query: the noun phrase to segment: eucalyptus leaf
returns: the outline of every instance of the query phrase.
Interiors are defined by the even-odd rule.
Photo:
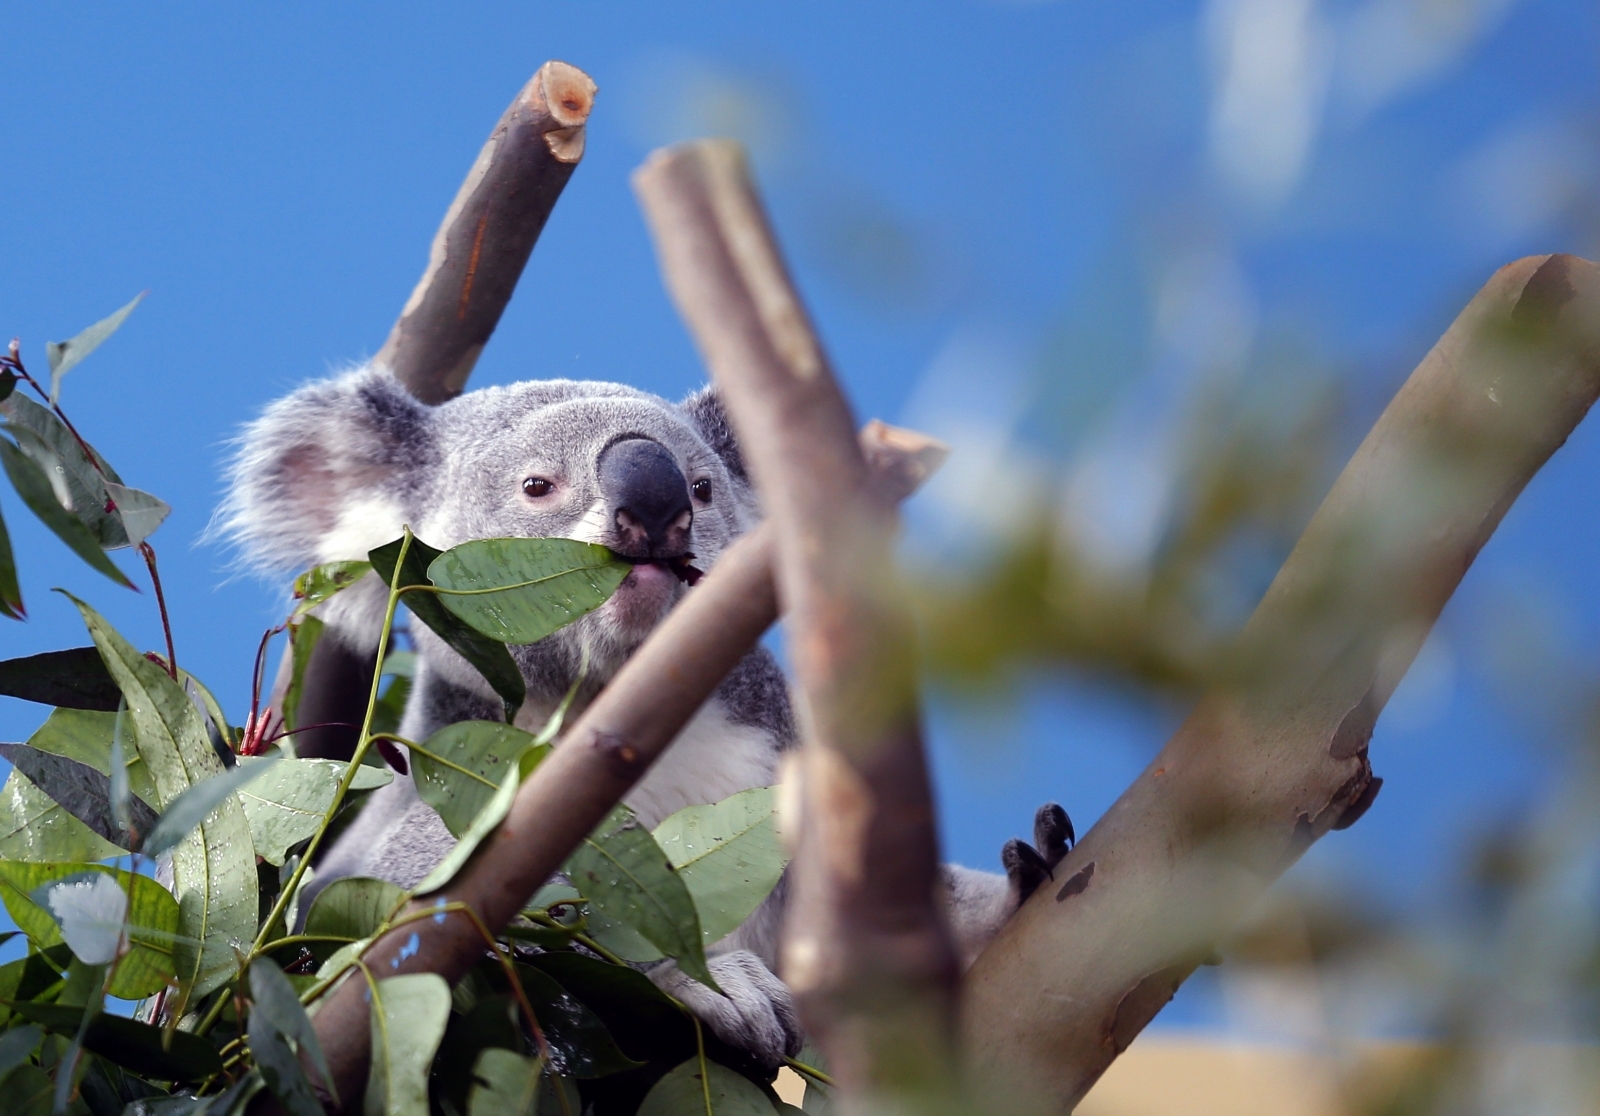
[[[538,1058],[525,1057],[512,1051],[496,1047],[487,1047],[480,1052],[472,1070],[473,1082],[468,1103],[468,1116],[537,1116],[542,1065]]]
[[[94,646],[41,653],[0,662],[0,694],[58,707],[115,713],[121,700],[121,694]]]
[[[509,723],[526,697],[525,681],[504,645],[478,632],[442,605],[435,593],[416,591],[402,596],[402,601],[414,617],[425,624],[481,673],[505,704]],[[400,586],[428,585],[428,566],[442,553],[413,537],[408,548],[400,580]],[[392,583],[403,540],[396,540],[368,553],[374,569],[387,585]]]
[[[55,915],[33,897],[44,886],[94,873],[109,877],[127,895],[127,934],[130,948],[117,967],[108,990],[111,995],[134,1000],[158,992],[175,973],[174,957],[180,926],[179,904],[161,884],[149,877],[90,863],[21,863],[0,861],[0,896],[12,918],[38,948],[45,949],[64,943],[62,928]]]
[[[485,721],[465,721],[451,724],[430,736],[424,749],[411,749],[410,760],[418,797],[438,812],[450,832],[459,838],[487,804],[525,751],[536,746],[534,736],[508,724]]]
[[[60,756],[79,762],[108,777],[112,771],[111,752],[116,736],[117,714],[57,708],[29,738],[28,745],[38,751]],[[129,747],[123,764],[131,793],[145,803],[152,806],[160,800],[148,768],[135,749]]]
[[[61,506],[71,512],[89,531],[103,550],[130,546],[127,530],[120,511],[108,506],[109,495],[108,484],[121,485],[121,479],[103,457],[86,445],[49,409],[22,395],[0,406],[21,449],[46,474]]]
[[[121,952],[123,927],[128,915],[128,895],[112,876],[101,872],[85,871],[35,888],[29,897],[41,908],[48,911],[58,924],[61,935],[78,960],[87,966],[108,966]]]
[[[128,1018],[102,1013],[90,1022],[85,1032],[83,1047],[144,1077],[165,1080],[197,1082],[222,1072],[222,1060],[211,1045],[201,1037],[181,1030],[164,1033],[160,1028]]]
[[[0,1032],[0,1080],[17,1066],[27,1061],[43,1037],[43,1032],[37,1025],[28,1024]]]
[[[693,898],[700,920],[703,940],[708,946],[735,930],[760,906],[782,877],[788,859],[775,827],[776,788],[762,787],[741,791],[714,804],[685,807],[664,820],[654,831],[655,838]]]
[[[372,1053],[364,1110],[370,1116],[429,1116],[428,1075],[450,1014],[451,998],[448,984],[438,974],[426,973],[400,976],[378,981],[371,987]]]
[[[104,840],[120,848],[130,848],[126,829],[117,824],[111,802],[111,779],[90,766],[62,756],[40,751],[27,745],[0,743],[0,755],[26,776],[33,784]],[[156,820],[156,814],[145,803],[131,800],[129,822],[137,833],[148,833]]]
[[[267,959],[259,958],[250,966],[249,979],[253,1003],[249,1016],[247,1033],[252,1057],[266,1084],[291,1116],[326,1116],[325,1111],[303,1069],[291,1039],[295,1040],[317,1066],[325,1083],[332,1081],[314,1031],[291,984],[281,971]]]
[[[405,899],[407,892],[391,882],[372,878],[350,876],[335,880],[317,894],[307,913],[304,934],[356,940],[371,936]]]
[[[62,507],[44,471],[11,442],[0,437],[0,461],[18,494],[39,519],[88,564],[114,581],[130,589],[135,587],[106,555],[99,542],[77,517]]]
[[[239,766],[190,785],[166,806],[153,829],[147,834],[141,851],[147,856],[154,858],[169,850],[197,829],[206,818],[221,807],[247,784],[260,778],[285,761],[269,755],[252,764]]]
[[[30,1064],[18,1067],[4,1079],[4,1087],[8,1105],[8,1116],[50,1116],[53,1110],[53,1098],[54,1084],[50,1076],[37,1066]]]
[[[154,533],[171,512],[170,505],[147,492],[124,486],[113,481],[106,481],[103,486],[121,522],[126,539],[126,545],[136,546]]]
[[[94,323],[67,341],[46,343],[46,351],[51,370],[51,399],[53,403],[58,398],[61,378],[98,347],[117,330],[149,292],[141,292],[131,301],[110,315]]]
[[[251,1016],[261,1015],[279,1035],[291,1040],[307,1055],[329,1089],[333,1089],[332,1075],[316,1034],[293,986],[279,968],[268,959],[258,958],[250,967],[249,980],[254,1008]]]
[[[324,621],[312,616],[304,616],[288,627],[291,653],[290,682],[285,692],[281,707],[285,726],[290,732],[299,728],[299,705],[304,692],[306,673],[316,646],[324,631]]]
[[[258,883],[247,818],[236,796],[225,796],[189,835],[172,848],[173,890],[180,907],[180,937],[175,955],[179,980],[193,985],[190,996],[202,996],[226,982],[236,972],[235,949],[247,949],[258,927]],[[156,789],[162,811],[167,813],[190,786],[220,775],[223,769],[193,701],[165,670],[136,651],[92,608],[71,596],[110,672],[125,696],[137,748]]]
[[[255,853],[274,866],[283,866],[288,849],[312,836],[322,825],[346,770],[345,763],[319,759],[276,759],[259,778],[239,788],[239,798],[247,818]],[[388,783],[393,777],[385,770],[362,768],[352,783],[352,789],[363,790]],[[267,762],[263,757],[242,757],[239,766],[251,769]]]
[[[26,619],[26,611],[20,590],[14,555],[4,517],[0,513],[0,614],[12,619]]]
[[[53,800],[19,771],[12,769],[0,793],[0,858],[17,862],[96,861],[121,855],[123,850],[108,842]]]
[[[501,643],[526,644],[535,643],[605,603],[633,568],[603,546],[566,539],[503,538],[470,541],[445,552],[428,564],[428,577],[441,591],[437,596],[446,608],[477,630]]]
[[[620,966],[573,951],[553,951],[530,956],[524,963],[551,977],[600,1017],[624,1053],[639,1061],[679,1060],[696,1050],[694,1025],[682,1009],[644,974],[629,966]]]
[[[710,1060],[691,1058],[676,1067],[660,1079],[647,1095],[638,1110],[638,1116],[689,1116],[694,1113],[703,1116],[775,1116],[775,1108],[762,1090],[742,1075]]]
[[[319,565],[299,575],[294,581],[293,594],[296,601],[295,615],[299,616],[332,597],[341,591],[352,586],[373,569],[372,562],[363,560],[346,560]]]
[[[508,772],[503,783],[446,856],[413,890],[416,895],[425,895],[444,887],[468,861],[484,838],[495,832],[507,815],[520,785],[548,753],[546,748],[531,748],[523,754],[515,771]]]
[[[580,1079],[594,1079],[643,1065],[623,1053],[600,1018],[581,1001],[543,971],[526,966],[518,966],[518,976],[549,1046],[552,1072]]]
[[[595,912],[630,927],[678,963],[683,973],[720,992],[706,965],[703,940],[694,901],[659,845],[626,806],[619,804],[574,853],[565,867],[572,884],[589,900],[591,920]]]

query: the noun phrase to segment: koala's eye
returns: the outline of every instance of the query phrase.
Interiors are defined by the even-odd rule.
[[[526,495],[532,498],[540,498],[548,495],[554,490],[554,484],[550,480],[540,477],[530,477],[523,481],[523,490]]]
[[[694,482],[691,487],[691,492],[694,498],[702,503],[710,503],[712,494],[712,486],[709,479],[702,478]]]

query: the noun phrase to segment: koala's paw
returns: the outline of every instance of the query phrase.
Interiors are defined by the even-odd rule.
[[[708,968],[722,991],[722,995],[682,973],[675,963],[665,963],[648,973],[657,986],[684,1004],[724,1042],[748,1052],[765,1067],[778,1067],[785,1056],[797,1056],[804,1042],[797,1013],[787,986],[752,952],[739,950],[708,958]]]
[[[1002,863],[1018,903],[1025,902],[1044,881],[1053,877],[1053,871],[1075,842],[1075,834],[1070,818],[1062,807],[1055,803],[1047,803],[1036,812],[1034,823],[1034,845],[1015,839],[1007,842],[1002,851]]]

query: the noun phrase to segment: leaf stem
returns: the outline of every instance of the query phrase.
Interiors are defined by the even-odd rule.
[[[168,673],[175,681],[178,674],[172,630],[162,585],[157,568],[156,552],[147,541],[141,541],[138,545],[138,551],[145,561],[150,574],[168,651]]]
[[[694,1024],[697,1044],[697,1055],[705,1109],[705,1116],[715,1116],[710,1091],[708,1066],[706,1060],[702,1026],[699,1018],[691,1014],[690,1017]]]
[[[830,1075],[823,1071],[799,1060],[785,1055],[782,1061],[792,1069],[824,1085],[832,1087],[834,1082]]]

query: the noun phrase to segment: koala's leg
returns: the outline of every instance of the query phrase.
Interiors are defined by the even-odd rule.
[[[1067,813],[1057,803],[1043,805],[1034,816],[1034,845],[1013,839],[1001,850],[1005,876],[954,865],[943,866],[948,920],[964,970],[971,964],[1026,899],[1048,878],[1076,839]]]

